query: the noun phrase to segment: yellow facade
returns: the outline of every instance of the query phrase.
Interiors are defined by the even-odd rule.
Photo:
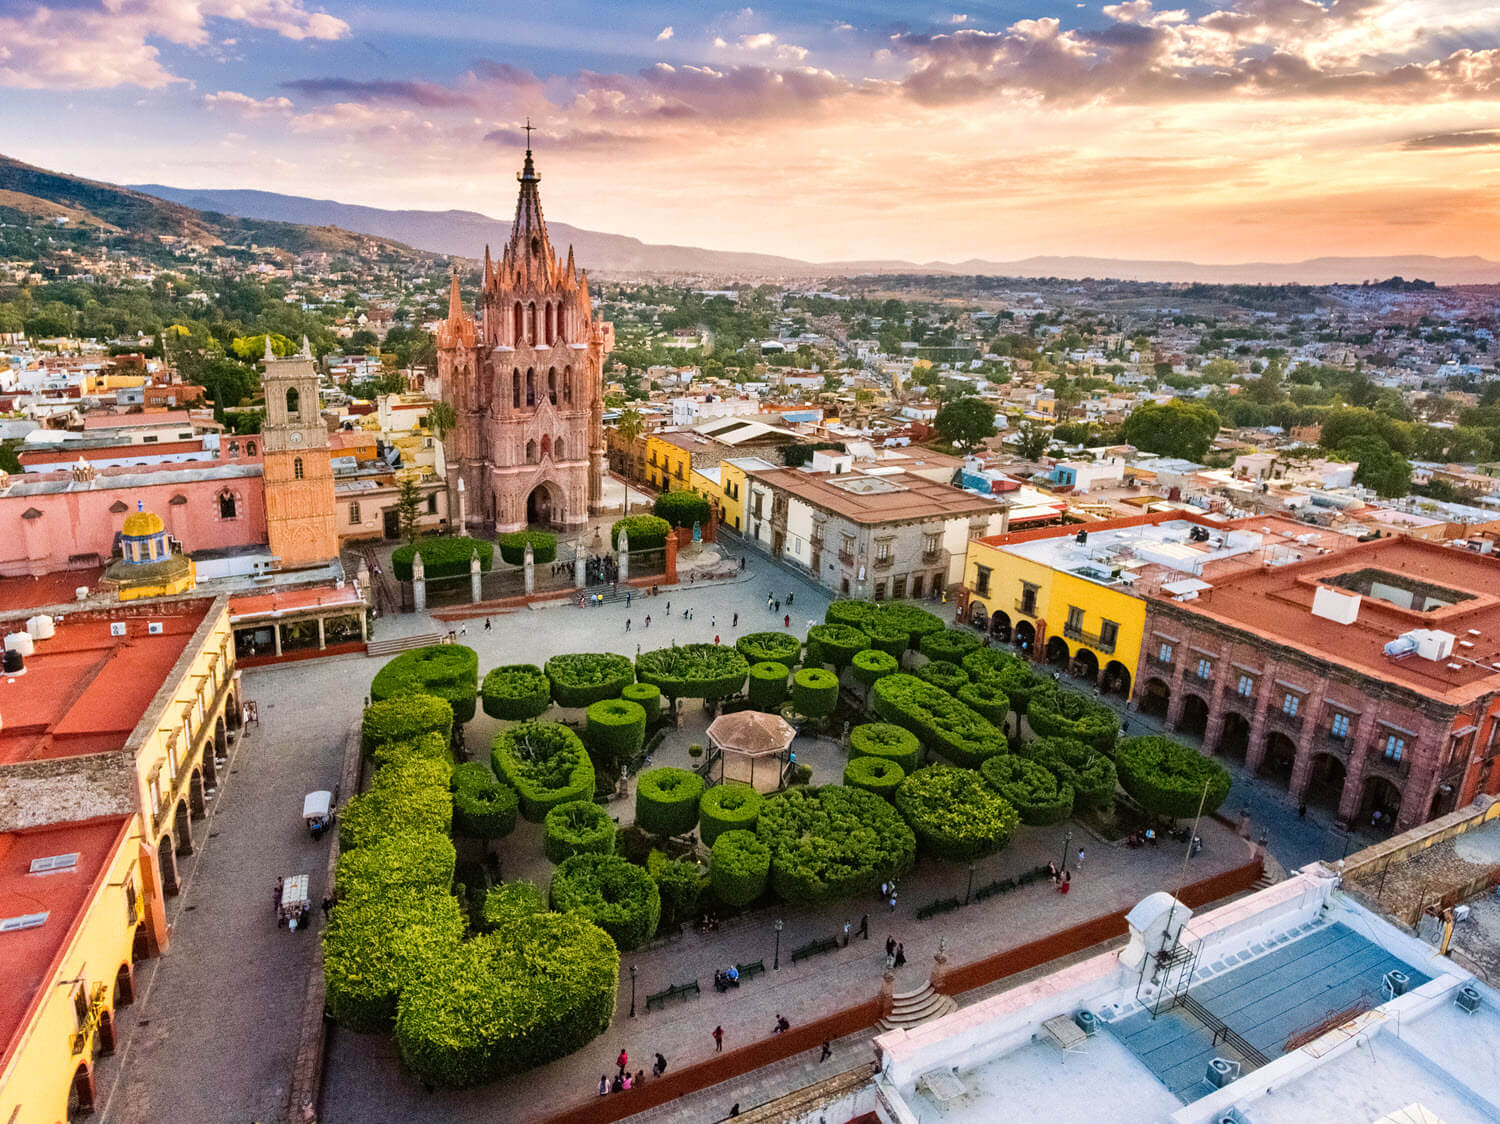
[[[720,484],[722,499],[722,521],[724,525],[736,531],[742,530],[747,491],[747,476],[745,470],[730,461],[721,461],[720,466]]]
[[[695,468],[691,470],[689,485],[691,490],[722,509],[723,499],[723,490],[721,480],[715,480],[712,475],[706,475],[704,470]]]
[[[982,605],[987,619],[1003,614],[1013,627],[1023,621],[1046,620],[1049,612],[1053,571],[1051,567],[1017,555],[980,540],[970,540],[965,561],[964,586],[970,591],[969,606]],[[1031,606],[1033,611],[1027,612],[1024,606]]]
[[[1099,583],[1067,572],[1053,571],[1048,608],[1048,638],[1061,638],[1068,646],[1070,658],[1077,659],[1084,648],[1092,652],[1100,669],[1113,661],[1119,663],[1133,676],[1137,668],[1144,630],[1146,608],[1144,599],[1124,589]]]
[[[645,472],[647,481],[651,486],[663,491],[689,489],[692,470],[690,453],[670,441],[662,435],[653,433],[646,438],[646,459]]]

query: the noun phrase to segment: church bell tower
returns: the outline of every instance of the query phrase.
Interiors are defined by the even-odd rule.
[[[338,556],[331,454],[319,406],[317,369],[305,337],[298,355],[280,360],[272,354],[268,335],[265,355],[262,362],[266,412],[262,430],[263,474],[269,548],[284,570],[324,564]]]

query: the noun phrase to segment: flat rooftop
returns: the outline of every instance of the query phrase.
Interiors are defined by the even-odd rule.
[[[16,1037],[38,993],[57,984],[52,978],[55,963],[116,849],[124,844],[132,816],[112,816],[65,824],[0,833],[0,922],[28,918],[27,927],[0,932],[0,1057],[6,1065],[17,1044]],[[77,854],[75,865],[42,873],[30,873],[32,860]],[[112,983],[117,964],[90,964],[91,980]]]
[[[996,501],[906,471],[880,470],[880,475],[857,472],[837,474],[805,472],[797,469],[778,469],[773,471],[751,470],[753,476],[815,506],[858,523],[877,524],[909,520],[940,519],[971,514],[987,514],[1000,510]]]
[[[0,765],[120,750],[210,610],[211,599],[164,604],[153,614],[100,611],[64,619],[50,639],[37,641],[21,676],[0,676]],[[24,626],[14,619],[3,626],[9,632]],[[123,623],[124,635],[111,635],[114,623]],[[149,631],[152,624],[160,624],[159,632]]]

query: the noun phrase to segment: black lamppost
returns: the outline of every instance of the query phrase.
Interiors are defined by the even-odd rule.
[[[780,934],[783,928],[783,922],[780,918],[774,921],[775,943],[775,953],[773,959],[773,970],[779,970],[779,942]]]
[[[1066,870],[1071,849],[1071,831],[1070,829],[1065,832],[1065,842],[1063,850],[1062,859],[1061,870]]]
[[[629,1015],[630,1019],[636,1017],[636,988],[637,966],[631,965],[629,970],[631,982],[631,1003]]]
[[[971,861],[968,865],[968,884],[964,901],[965,906],[970,903],[972,892],[972,887],[975,871],[975,864]]]

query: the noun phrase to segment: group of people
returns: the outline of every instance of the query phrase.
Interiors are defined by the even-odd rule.
[[[1066,867],[1059,869],[1056,863],[1049,862],[1049,874],[1052,882],[1060,894],[1067,894],[1070,889],[1072,873]]]
[[[768,593],[767,604],[767,610],[776,613],[782,613],[782,600],[775,598],[774,593]],[[794,592],[789,592],[785,598],[785,604],[788,609],[794,604]]]
[[[880,899],[887,904],[890,912],[895,913],[898,893],[894,878],[882,882],[880,886]]]
[[[886,955],[886,964],[888,969],[898,969],[905,966],[906,959],[904,951],[904,943],[897,941],[893,936],[888,935],[885,945]]]
[[[738,988],[740,984],[739,971],[737,966],[731,964],[727,969],[715,970],[714,986],[717,992],[724,992],[731,988]]]
[[[617,1073],[612,1080],[607,1075],[601,1075],[597,1094],[603,1096],[611,1093],[625,1092],[645,1084],[645,1070],[637,1070],[633,1076],[629,1069],[629,1054],[623,1047],[617,1058]],[[662,1053],[656,1052],[651,1076],[660,1078],[667,1068],[667,1061]]]

